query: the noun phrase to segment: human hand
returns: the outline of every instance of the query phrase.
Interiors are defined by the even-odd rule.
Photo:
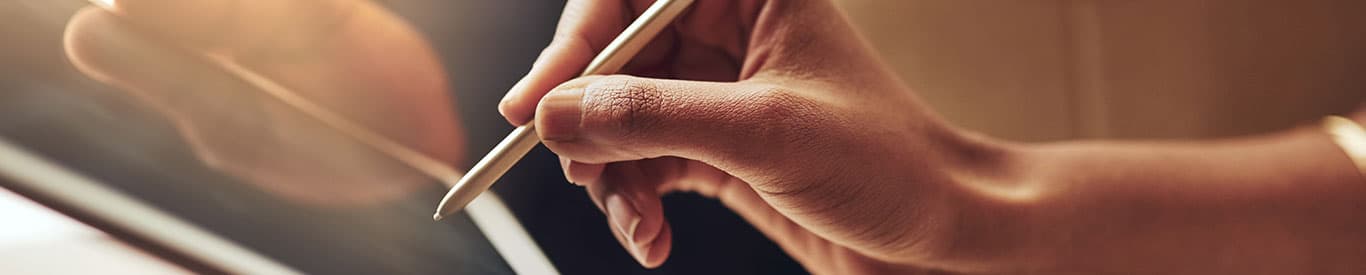
[[[984,183],[1007,170],[996,166],[1005,149],[945,125],[875,58],[832,4],[825,1],[699,1],[621,70],[624,75],[571,78],[651,1],[569,1],[555,37],[528,74],[505,97],[499,109],[512,124],[534,123],[545,145],[561,156],[567,180],[586,187],[591,198],[606,214],[618,240],[645,267],[659,266],[668,255],[672,236],[658,197],[665,192],[690,191],[716,198],[754,225],[812,272],[839,274],[926,269],[969,270],[957,247],[963,219],[985,216],[967,205],[986,200],[978,188],[962,185],[965,176]]]
[[[454,164],[463,153],[463,139],[442,68],[425,40],[399,18],[368,1],[187,1],[119,0],[109,7],[84,9],[72,18],[66,33],[67,52],[78,69],[96,79],[118,87],[168,116],[200,157],[208,165],[285,196],[310,203],[332,204],[383,201],[434,180],[292,108],[221,69],[204,55],[221,57],[266,77],[376,133],[442,161]]]

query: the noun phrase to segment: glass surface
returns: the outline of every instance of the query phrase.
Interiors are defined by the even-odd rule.
[[[328,127],[255,92],[224,94],[199,93],[182,99],[184,104],[199,104],[195,115],[225,119],[195,125],[197,130],[246,129],[261,131],[212,132],[213,138],[246,143],[229,149],[253,149],[257,152],[219,149],[209,155],[180,118],[78,73],[63,57],[61,35],[66,19],[85,3],[80,1],[6,1],[0,4],[1,32],[8,40],[0,54],[0,136],[182,219],[296,269],[311,274],[507,274],[513,272],[465,214],[435,222],[429,217],[446,187],[423,174]],[[269,170],[283,173],[252,174]]]

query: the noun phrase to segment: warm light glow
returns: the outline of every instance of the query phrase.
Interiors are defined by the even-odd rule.
[[[90,2],[103,8],[108,9],[113,9],[115,5],[115,0],[90,0]]]

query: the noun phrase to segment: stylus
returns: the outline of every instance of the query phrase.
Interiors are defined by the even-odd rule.
[[[486,190],[540,141],[533,124],[529,123],[515,129],[464,175],[445,196],[439,204],[433,219],[439,220],[464,208],[468,203]],[[667,26],[690,5],[693,0],[658,0],[603,49],[588,65],[580,76],[615,73],[624,65],[663,29]]]

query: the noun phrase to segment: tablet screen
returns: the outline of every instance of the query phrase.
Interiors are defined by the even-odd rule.
[[[430,216],[446,187],[413,171],[400,171],[366,180],[342,182],[316,182],[295,186],[276,181],[262,185],[260,177],[245,175],[201,153],[174,116],[78,73],[62,59],[60,41],[64,18],[84,3],[56,4],[44,0],[0,3],[5,19],[35,24],[6,24],[25,28],[21,35],[9,35],[5,55],[16,53],[0,75],[0,137],[176,217],[297,270],[313,274],[510,274],[512,270],[467,215],[452,216],[437,223]],[[378,153],[357,149],[341,153],[323,153],[289,148],[313,148],[311,144],[298,144],[259,156],[271,158],[256,160],[273,166],[335,161],[368,164],[402,170],[404,166]],[[208,97],[196,99],[226,104],[221,110],[203,110],[225,115],[253,113],[243,105],[232,105],[233,98]],[[333,170],[340,175],[364,174],[364,168]],[[245,123],[266,123],[270,121],[246,119]]]
[[[207,166],[188,149],[188,145],[157,116],[122,100],[85,93],[38,89],[0,93],[0,135],[25,148],[173,215],[305,273],[416,274],[508,274],[512,271],[465,214],[437,222],[430,220],[430,214],[445,189],[435,182],[407,189],[403,193],[380,200],[325,204],[303,201],[246,183],[242,179]],[[316,190],[321,194],[342,193],[349,190]]]

